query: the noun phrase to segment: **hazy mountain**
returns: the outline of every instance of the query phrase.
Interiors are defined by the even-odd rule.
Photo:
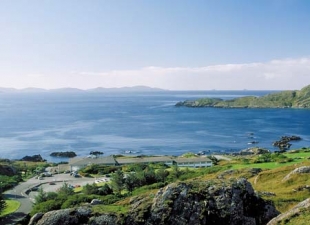
[[[70,93],[83,92],[84,90],[76,88],[59,88],[57,89],[52,89],[48,90],[49,92],[66,93]]]
[[[45,89],[40,88],[36,88],[28,87],[30,88],[20,89],[16,89],[15,88],[16,92],[21,92],[32,93],[36,93],[40,92],[39,93],[43,92],[47,92],[47,90]]]
[[[41,93],[45,92],[60,93],[70,93],[91,92],[95,93],[106,92],[154,92],[165,91],[164,89],[148,87],[146,86],[133,86],[135,87],[131,87],[111,88],[106,88],[100,87],[92,89],[84,90],[76,88],[64,88],[52,89],[46,90],[48,89],[35,88],[31,88],[33,87],[23,89],[7,88],[0,88],[0,93]]]
[[[10,93],[18,91],[16,90],[18,89],[10,88],[1,88],[0,86],[0,93]]]
[[[89,92],[152,92],[165,91],[164,89],[148,87],[146,86],[134,86],[132,87],[111,88],[104,88],[100,87],[93,89],[86,90]]]

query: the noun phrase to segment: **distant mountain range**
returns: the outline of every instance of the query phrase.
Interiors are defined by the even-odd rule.
[[[84,90],[75,88],[67,88],[51,89],[31,88],[20,89],[10,88],[1,88],[0,86],[0,93],[44,93],[48,92],[61,93],[78,93],[80,92],[97,93],[120,92],[153,92],[168,91],[163,89],[158,88],[154,88],[145,86],[134,86],[132,87],[111,88],[107,88],[99,87],[97,88]]]
[[[195,107],[203,107],[226,108],[310,108],[310,84],[300,90],[288,91],[283,91],[266,95],[261,97],[251,96],[242,97],[229,100],[225,100],[218,98],[203,98],[195,100],[188,100],[176,103],[176,106]]]

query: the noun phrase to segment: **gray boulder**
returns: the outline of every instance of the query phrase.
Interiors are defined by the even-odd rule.
[[[167,224],[184,225],[213,225],[223,224],[238,225],[252,225],[265,224],[279,214],[272,203],[259,198],[255,193],[250,183],[244,179],[240,179],[231,183],[225,182],[219,182],[217,183],[213,181],[188,184],[186,183],[172,184],[159,191],[154,198],[152,203],[146,211],[146,205],[141,198],[135,202],[135,206],[130,213],[130,220],[127,220],[127,224],[132,224],[163,225]],[[145,210],[142,214],[141,210]]]
[[[298,217],[299,216],[301,212],[305,212],[310,209],[310,198],[307,199],[301,202],[291,209],[286,212],[279,215],[271,220],[267,225],[274,225],[283,224],[290,220],[290,218]]]
[[[310,173],[310,166],[302,166],[304,167],[300,167],[295,169],[287,175],[284,177],[282,181],[286,181],[286,180],[290,179],[290,177],[294,174],[309,173]]]
[[[91,210],[87,208],[79,208],[77,209],[67,209],[51,211],[46,213],[40,218],[40,214],[36,214],[35,216],[31,218],[29,225],[70,225],[83,224],[87,224],[88,220],[91,215]]]

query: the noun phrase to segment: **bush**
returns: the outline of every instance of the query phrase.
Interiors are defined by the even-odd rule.
[[[120,195],[109,194],[111,195],[105,195],[107,196],[100,197],[100,201],[101,199],[103,203],[109,205],[107,204],[112,204],[122,199],[124,197]]]
[[[117,171],[119,168],[115,166],[112,166],[98,165],[93,164],[88,166],[83,169],[80,170],[80,173],[83,174],[108,174]]]
[[[97,194],[102,195],[108,195],[113,193],[113,191],[108,184],[106,184],[97,190],[100,192]]]
[[[92,199],[94,199],[98,197],[95,195],[90,195],[80,194],[78,195],[73,195],[68,197],[68,198],[61,206],[62,209],[70,208],[78,206],[82,203],[90,203]]]
[[[41,202],[41,203],[35,205],[32,210],[30,214],[32,216],[37,213],[40,212],[45,213],[54,210],[60,209],[62,204],[62,202],[56,199],[57,200],[49,200],[45,202]]]

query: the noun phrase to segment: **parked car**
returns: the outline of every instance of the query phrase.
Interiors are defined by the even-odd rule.
[[[37,187],[33,187],[32,186],[31,191],[38,191],[39,188]]]

